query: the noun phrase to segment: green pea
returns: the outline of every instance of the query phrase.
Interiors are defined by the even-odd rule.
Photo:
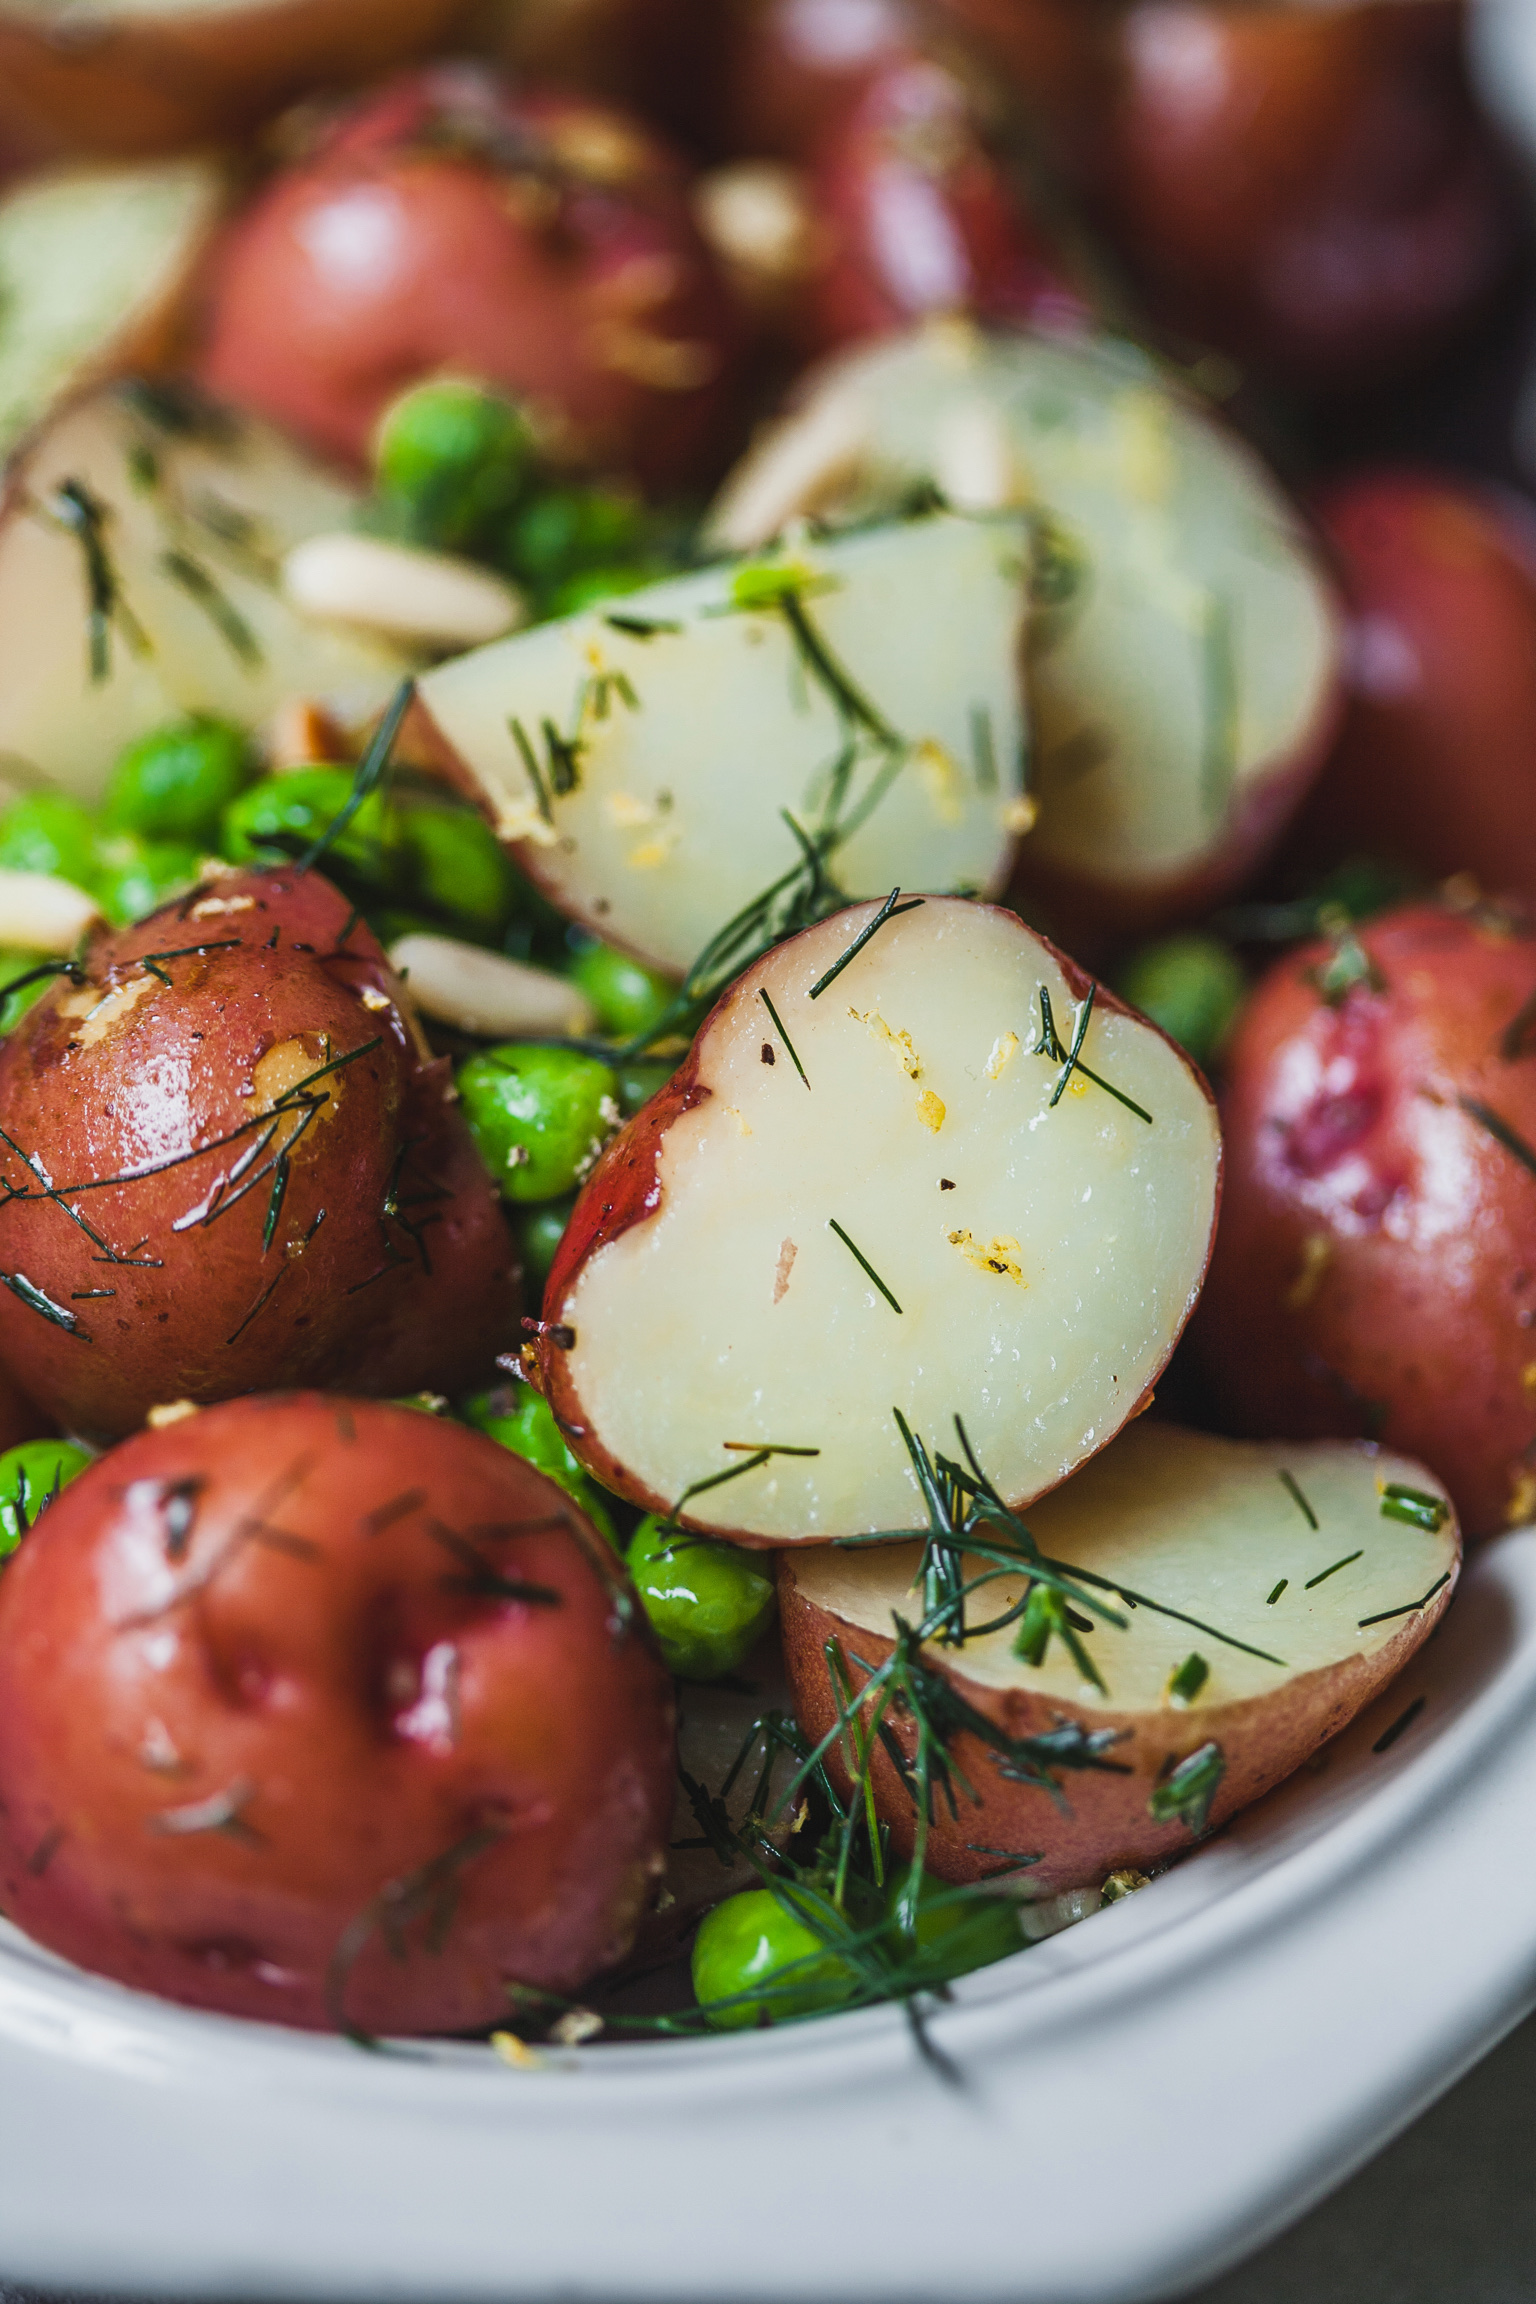
[[[583,1179],[621,1117],[615,1075],[605,1063],[571,1050],[530,1044],[506,1044],[472,1056],[456,1075],[464,1114],[487,1166],[505,1197],[516,1202],[533,1202],[562,1197]]]
[[[579,571],[551,587],[541,598],[541,615],[547,619],[555,619],[576,614],[607,601],[618,599],[642,589],[672,572],[662,563],[646,560],[623,566],[611,566]]]
[[[42,1439],[22,1443],[0,1454],[0,1560],[10,1556],[56,1494],[94,1460],[89,1452],[63,1439]]]
[[[675,997],[675,985],[615,948],[594,941],[579,953],[567,970],[569,977],[587,996],[596,1012],[601,1031],[626,1041],[653,1029]]]
[[[459,934],[498,942],[513,910],[517,894],[517,874],[494,834],[479,813],[468,807],[427,802],[408,806],[400,812],[400,838],[411,901],[450,922]]]
[[[654,1514],[640,1521],[628,1548],[629,1569],[669,1669],[681,1679],[712,1680],[735,1669],[749,1653],[775,1614],[775,1580],[763,1557],[668,1527]]]
[[[461,1405],[462,1420],[535,1466],[568,1492],[615,1551],[620,1548],[608,1507],[589,1474],[571,1450],[546,1401],[530,1386],[519,1386],[514,1393],[505,1388],[478,1395]]]
[[[908,1878],[904,1867],[892,1882],[887,1899],[892,1915],[889,1952],[899,1966],[919,1966],[926,1980],[940,1985],[1015,1953],[1024,1945],[1017,1903],[1010,1897],[960,1889],[924,1872],[919,1885],[914,1925],[908,1930],[900,1924],[897,1908]]]
[[[350,799],[354,780],[352,770],[342,767],[306,766],[263,779],[231,802],[220,819],[219,851],[233,863],[266,863],[290,861],[329,829]],[[327,852],[334,869],[370,889],[393,890],[401,873],[399,814],[378,791],[370,793]]]
[[[707,1914],[698,1931],[691,1956],[694,1993],[711,2027],[723,2031],[758,2027],[761,2023],[830,2010],[846,2004],[858,1988],[857,1970],[826,1947],[823,1937],[800,1914],[814,1909],[786,1882],[776,1888],[749,1890],[725,1899]]]
[[[538,494],[515,516],[507,535],[507,556],[513,571],[535,590],[545,594],[574,576],[601,571],[605,578],[631,564],[639,556],[645,533],[645,511],[636,498],[607,489],[570,487],[546,490]]]
[[[107,919],[116,927],[130,926],[197,882],[204,851],[181,842],[142,839],[130,832],[100,840],[94,888]]]
[[[96,820],[80,802],[64,792],[40,791],[23,794],[0,812],[0,868],[57,875],[88,889],[93,886],[96,857]]]
[[[511,401],[470,382],[438,379],[409,389],[386,410],[378,431],[374,458],[379,493],[396,526],[416,541],[451,550],[467,550],[507,518],[523,489],[533,461],[533,438],[525,417]]]
[[[1243,967],[1228,945],[1212,935],[1193,933],[1167,938],[1141,948],[1122,966],[1116,986],[1126,1000],[1156,1022],[1202,1066],[1220,1057],[1247,991]]]
[[[574,1203],[572,1197],[531,1206],[522,1218],[520,1232],[525,1273],[541,1286],[548,1277],[563,1238]]]
[[[621,1111],[626,1119],[631,1117],[667,1084],[676,1069],[675,1063],[663,1060],[638,1060],[616,1066]]]
[[[250,754],[245,732],[227,722],[199,717],[171,724],[145,734],[121,752],[108,781],[104,809],[107,828],[154,840],[190,843],[206,849],[217,837],[221,814],[250,779]]]
[[[56,965],[47,975],[43,975],[0,1001],[0,1036],[12,1030],[49,988],[57,971]],[[0,994],[10,984],[29,975],[44,965],[45,956],[25,951],[0,949]]]

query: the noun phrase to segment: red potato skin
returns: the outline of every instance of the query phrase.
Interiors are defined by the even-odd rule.
[[[1377,380],[1430,355],[1483,304],[1502,276],[1514,246],[1509,193],[1467,88],[1462,58],[1465,9],[1455,0],[1372,0],[1320,10],[1274,0],[1234,7],[1215,0],[1142,0],[1125,11],[1116,40],[1117,91],[1102,117],[1088,172],[1104,222],[1140,271],[1164,320],[1303,386],[1334,390]]]
[[[406,386],[440,372],[472,375],[527,401],[557,459],[586,469],[622,469],[657,490],[710,476],[730,446],[741,326],[722,277],[692,222],[685,169],[634,117],[570,98],[513,94],[487,70],[442,65],[404,78],[360,103],[308,159],[293,164],[258,192],[209,256],[199,373],[212,392],[270,418],[326,458],[365,468],[379,415]]]
[[[1453,1596],[1454,1579],[1371,1658],[1351,1657],[1334,1669],[1296,1676],[1271,1698],[1148,1715],[1084,1708],[970,1682],[940,1650],[923,1652],[976,1709],[1014,1738],[1046,1734],[1066,1722],[1121,1737],[1104,1756],[1126,1772],[1062,1771],[1063,1809],[1041,1790],[1004,1779],[995,1752],[969,1732],[956,1735],[951,1755],[982,1798],[977,1806],[960,1797],[958,1820],[938,1800],[924,1861],[940,1878],[963,1883],[995,1875],[999,1848],[1042,1853],[1026,1875],[1032,1894],[1044,1895],[1098,1885],[1115,1869],[1158,1869],[1191,1847],[1194,1836],[1184,1822],[1156,1823],[1147,1808],[1159,1778],[1210,1740],[1220,1744],[1227,1765],[1207,1822],[1212,1831],[1291,1774],[1382,1690],[1431,1632]],[[794,1552],[780,1553],[779,1596],[786,1668],[801,1729],[817,1744],[840,1716],[828,1675],[824,1643],[833,1638],[877,1671],[894,1643],[808,1600],[799,1590]],[[902,1859],[913,1854],[915,1811],[887,1754],[878,1749],[871,1769],[877,1807]],[[916,1751],[916,1725],[893,1714],[891,1727],[909,1762]],[[840,1742],[825,1754],[830,1773],[845,1793],[852,1789]]]
[[[1088,307],[1070,286],[1015,191],[980,139],[966,90],[952,71],[914,54],[873,75],[858,105],[824,140],[809,178],[810,205],[824,232],[828,253],[809,281],[810,350],[824,352],[855,340],[898,332],[933,314],[966,311],[990,321],[1045,326],[1087,323]]]
[[[1331,948],[1312,945],[1276,964],[1249,1000],[1227,1056],[1223,1108],[1228,1184],[1211,1270],[1192,1333],[1213,1394],[1240,1430],[1263,1436],[1367,1435],[1422,1459],[1449,1487],[1468,1535],[1483,1535],[1536,1513],[1536,1176],[1487,1126],[1488,1115],[1521,1145],[1536,1145],[1536,1043],[1522,1033],[1505,1056],[1506,1035],[1536,991],[1536,939],[1527,923],[1415,904],[1358,932],[1380,986],[1360,985],[1331,1007],[1314,981]]]
[[[88,39],[0,11],[0,135],[11,133],[37,159],[73,154],[128,159],[184,150],[247,130],[294,99],[391,69],[438,44],[464,15],[464,0],[271,0],[265,5],[92,25]]]
[[[0,1124],[6,1132],[0,1217],[0,1361],[65,1428],[105,1441],[136,1428],[151,1407],[183,1398],[206,1402],[292,1382],[320,1382],[385,1394],[462,1388],[478,1379],[515,1334],[519,1297],[515,1254],[494,1191],[452,1100],[449,1066],[425,1055],[399,985],[372,936],[324,879],[291,871],[231,875],[90,948],[81,987],[61,979],[0,1048]],[[300,1113],[262,1150],[262,1117],[280,1093],[329,1061],[364,1050],[314,1087],[329,1099],[299,1134]],[[87,1013],[112,992],[130,1004],[106,1024]],[[159,954],[170,981],[163,986],[140,958]],[[287,1190],[276,1194],[278,1151],[287,1150]]]
[[[1318,860],[1386,852],[1435,879],[1466,870],[1488,888],[1510,888],[1536,900],[1536,528],[1517,502],[1447,475],[1402,470],[1361,473],[1324,493],[1315,510],[1343,584],[1349,619],[1345,658],[1349,705],[1339,741],[1296,827],[1293,849],[1315,869]]]
[[[462,1427],[391,1405],[303,1394],[242,1399],[125,1443],[82,1474],[44,1514],[0,1584],[0,1888],[7,1917],[54,1951],[131,1986],[232,2015],[369,2033],[467,2032],[507,2017],[509,1984],[569,1992],[624,1954],[661,1869],[672,1804],[673,1690],[618,1562],[564,1493],[521,1459]]]
[[[882,71],[915,59],[916,46],[914,18],[899,0],[743,0],[728,16],[729,30],[714,95],[715,125],[726,152],[807,162],[838,134]]]
[[[788,947],[781,946],[746,971],[721,996],[700,1027],[687,1058],[667,1084],[613,1138],[599,1158],[575,1204],[547,1279],[538,1336],[525,1352],[525,1370],[543,1392],[573,1450],[603,1485],[649,1512],[671,1513],[675,1499],[661,1496],[606,1448],[583,1404],[570,1373],[565,1312],[585,1265],[604,1247],[656,1213],[664,1199],[659,1169],[663,1141],[673,1125],[714,1093],[699,1077],[701,1055],[712,1035],[738,1017],[756,1014],[758,989],[766,967]],[[689,1512],[681,1514],[678,1525],[753,1549],[772,1549],[760,1535]],[[1078,1004],[1095,979],[1043,937],[1045,949],[1064,973]],[[1099,982],[1095,1011],[1129,1015],[1150,1032],[1159,1029]],[[1152,1404],[1152,1383],[1122,1418],[1122,1426]],[[1218,1170],[1216,1200],[1219,1215],[1223,1178]],[[1211,1095],[1194,1066],[1179,1052],[1182,1060]],[[1169,1359],[1179,1339],[1169,1339]],[[1106,1431],[1100,1447],[1114,1436]]]

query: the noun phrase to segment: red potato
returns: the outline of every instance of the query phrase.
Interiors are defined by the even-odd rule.
[[[124,1983],[209,2009],[301,2026],[385,2033],[466,2032],[506,2016],[511,1985],[569,1992],[624,1954],[662,1868],[672,1798],[673,1692],[620,1566],[562,1489],[483,1436],[404,1408],[310,1393],[247,1398],[130,1440],[92,1466],[49,1507],[0,1583],[0,1877],[7,1916],[54,1951]]]
[[[317,87],[351,83],[404,62],[440,41],[464,12],[464,0],[95,0],[88,29],[62,19],[54,0],[7,0],[0,8],[0,136],[13,132],[29,150],[129,157],[182,150],[240,132]]]
[[[904,0],[744,0],[732,11],[715,97],[716,124],[727,151],[806,161],[848,120],[880,72],[916,59],[916,23]]]
[[[380,412],[407,385],[445,369],[473,375],[526,400],[555,455],[575,465],[622,468],[660,489],[715,470],[733,411],[738,320],[721,277],[691,218],[687,174],[676,157],[633,117],[572,98],[513,94],[487,70],[441,65],[400,80],[360,103],[311,156],[284,170],[254,197],[210,259],[201,375],[216,392],[283,425],[321,453],[362,465]]]
[[[204,1402],[300,1381],[383,1394],[469,1386],[514,1339],[518,1306],[517,1265],[498,1202],[454,1102],[448,1063],[428,1060],[398,983],[372,936],[324,879],[287,871],[230,875],[89,948],[76,981],[63,977],[6,1040],[0,1056],[0,1125],[5,1131],[0,1237],[0,1360],[67,1429],[105,1440],[133,1430],[151,1407],[185,1398]]]
[[[924,1861],[943,1878],[974,1881],[994,1873],[1003,1851],[1039,1857],[1021,1877],[1040,1896],[1098,1884],[1115,1869],[1160,1867],[1291,1773],[1383,1690],[1429,1635],[1451,1600],[1462,1548],[1453,1512],[1421,1465],[1360,1443],[1244,1444],[1149,1421],[1125,1431],[1097,1460],[1029,1512],[1029,1528],[1046,1560],[1087,1574],[1073,1603],[1078,1652],[1056,1631],[1031,1658],[1017,1653],[1020,1622],[920,1650],[920,1658],[1000,1740],[967,1725],[952,1739],[956,1808],[938,1796]],[[781,1554],[780,1593],[786,1664],[802,1729],[818,1742],[837,1722],[825,1643],[838,1642],[851,1691],[885,1664],[896,1644],[893,1617],[922,1622],[919,1545],[841,1551],[823,1545]],[[902,1857],[912,1853],[917,1812],[883,1750],[871,1771],[878,1808]],[[967,1602],[967,1624],[986,1626],[1026,1597],[1027,1576],[1005,1570]],[[917,1723],[896,1705],[886,1724],[910,1764]],[[848,1786],[842,1741],[827,1750],[828,1768]],[[1034,1755],[1007,1752],[1008,1740],[1046,1739]],[[1112,1616],[1082,1614],[1083,1594]],[[984,1576],[986,1564],[968,1556],[966,1576]]]
[[[856,108],[825,137],[809,182],[810,204],[825,237],[827,255],[810,280],[812,346],[824,350],[860,338],[891,333],[931,314],[967,311],[992,321],[1051,324],[1089,320],[1087,305],[1072,291],[1038,228],[978,134],[972,106],[960,78],[937,62],[913,54],[874,75]]]
[[[1343,584],[1349,615],[1344,660],[1349,705],[1340,740],[1295,829],[1292,845],[1314,870],[1319,859],[1385,852],[1435,878],[1469,870],[1486,888],[1513,888],[1536,898],[1536,526],[1524,504],[1446,474],[1385,470],[1353,476],[1326,491],[1316,509]]]
[[[1117,44],[1118,94],[1099,119],[1090,172],[1106,223],[1140,270],[1162,318],[1304,385],[1332,387],[1377,379],[1434,351],[1483,303],[1502,275],[1514,244],[1511,208],[1490,141],[1467,92],[1461,49],[1464,11],[1458,0],[1345,0],[1322,8],[1278,0],[1231,6],[1223,0],[1141,0],[1125,12]]]
[[[1449,1487],[1470,1536],[1529,1519],[1536,1513],[1536,1148],[1536,933],[1504,914],[1414,904],[1380,919],[1337,948],[1319,943],[1279,961],[1249,1000],[1226,1058],[1223,1115],[1228,1167],[1222,1222],[1195,1333],[1213,1392],[1243,1430],[1263,1434],[1364,1433],[1421,1457]]]
[[[575,1207],[547,1283],[539,1348],[543,1386],[573,1449],[610,1488],[651,1510],[680,1504],[682,1524],[751,1546],[792,1545],[914,1525],[923,1507],[899,1422],[949,1438],[957,1411],[1003,1495],[1022,1503],[1055,1486],[1145,1406],[1197,1297],[1214,1229],[1222,1153],[1208,1088],[1182,1053],[1010,913],[961,898],[932,896],[886,919],[876,904],[852,906],[783,943],[745,972],[714,1007],[682,1068],[603,1153]],[[1065,1065],[1072,1042],[1093,1076]]]

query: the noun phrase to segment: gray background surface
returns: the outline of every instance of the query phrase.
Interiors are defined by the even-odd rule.
[[[1534,2016],[1375,2162],[1285,2236],[1234,2272],[1187,2299],[1187,2304],[1534,2304],[1536,2284],[1536,2022]],[[0,2304],[39,2304],[33,2292],[0,2284]],[[98,2304],[98,2300],[70,2299],[68,2304]]]

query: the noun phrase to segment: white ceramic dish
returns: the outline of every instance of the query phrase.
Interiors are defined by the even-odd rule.
[[[1478,1555],[1444,1630],[1383,1701],[1305,1774],[1144,1893],[966,1983],[932,2030],[964,2081],[949,2087],[918,2058],[901,2014],[884,2010],[746,2038],[570,2052],[523,2072],[472,2046],[386,2054],[174,2010],[72,1971],[10,1933],[0,1940],[0,2272],[47,2285],[243,2296],[585,2299],[717,2303],[965,2298],[968,2304],[1128,2304],[1175,2295],[1239,2258],[1345,2178],[1536,2003],[1536,1530],[1521,1531]],[[1426,1708],[1384,1754],[1372,1744],[1421,1695]]]

